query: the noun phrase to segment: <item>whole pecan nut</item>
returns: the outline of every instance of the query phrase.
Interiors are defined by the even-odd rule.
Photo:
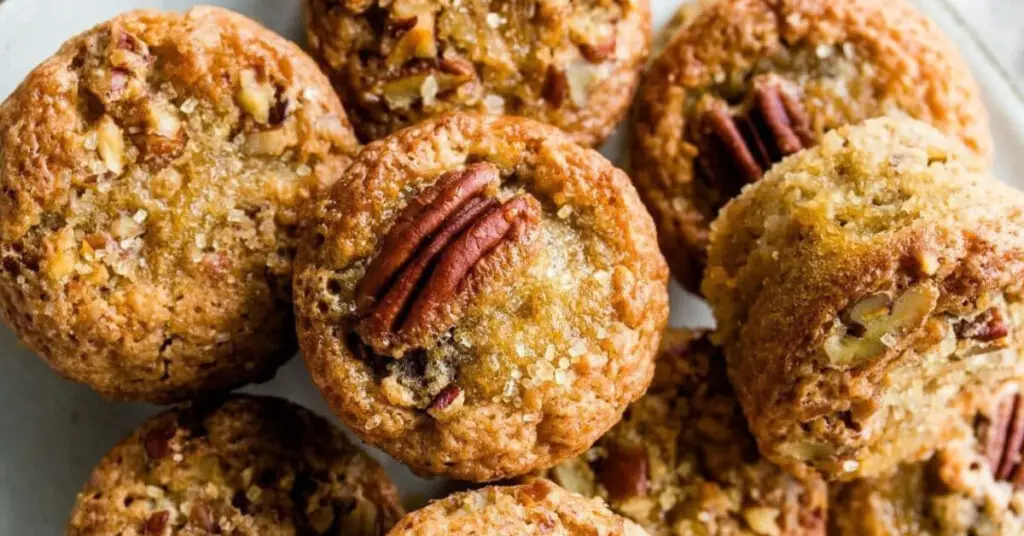
[[[400,358],[406,348],[425,345],[449,329],[454,322],[455,305],[474,270],[493,251],[500,246],[529,240],[527,230],[539,224],[540,205],[530,194],[521,194],[503,203],[491,196],[497,189],[500,180],[497,170],[488,163],[478,163],[448,174],[415,198],[399,217],[397,223],[388,234],[379,253],[369,265],[356,291],[357,307],[362,317],[356,329],[366,344],[379,354]]]
[[[708,178],[732,196],[745,184],[755,182],[775,163],[787,156],[815,144],[806,111],[798,100],[781,88],[778,82],[762,82],[754,86],[749,99],[751,108],[744,114],[733,114],[724,102],[718,102],[705,111],[700,119],[700,131],[703,142],[698,164]]]
[[[1021,463],[1024,459],[1024,406],[1021,393],[1013,393],[1004,397],[998,404],[994,415],[990,417],[980,416],[976,423],[976,434],[981,445],[982,452],[987,460],[995,478],[1011,483],[1015,488],[1024,489],[1024,468]]]

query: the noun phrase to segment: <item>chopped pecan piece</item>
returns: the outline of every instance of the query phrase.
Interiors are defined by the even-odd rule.
[[[450,384],[441,391],[434,399],[431,403],[428,409],[435,410],[443,410],[449,407],[452,403],[459,395],[461,393],[461,389],[456,384]]]
[[[404,19],[395,22],[400,25],[410,26],[400,37],[386,59],[386,63],[392,67],[398,67],[415,58],[428,59],[436,57],[438,49],[435,34],[435,25],[434,16],[428,12],[412,18],[411,24]]]
[[[189,516],[191,525],[198,529],[203,530],[211,534],[215,533],[218,528],[218,521],[214,512],[211,506],[203,502],[199,502],[192,505]]]
[[[144,524],[144,536],[162,536],[164,533],[168,523],[170,514],[167,510],[161,510],[151,515]]]
[[[549,65],[547,70],[542,92],[543,98],[550,102],[553,106],[557,107],[561,106],[569,94],[569,81],[564,71],[560,70],[553,65]]]
[[[495,191],[500,180],[497,171],[491,164],[479,163],[448,174],[415,198],[400,216],[396,224],[386,237],[379,253],[370,264],[356,291],[356,300],[363,317],[356,329],[364,341],[379,354],[400,357],[405,347],[425,344],[450,328],[456,301],[468,276],[489,253],[504,243],[515,243],[525,238],[527,227],[536,225],[539,218],[539,203],[527,193],[514,197],[503,204],[488,195],[488,191]]]
[[[454,384],[450,384],[439,392],[434,398],[426,410],[428,414],[438,420],[443,421],[447,420],[461,409],[465,401],[465,395],[461,388]]]
[[[699,165],[708,178],[725,190],[730,196],[738,192],[743,184],[755,182],[775,163],[787,156],[814,144],[814,139],[806,112],[800,102],[785,91],[776,83],[762,83],[755,86],[750,97],[750,107],[746,114],[732,114],[723,102],[709,108],[702,116],[700,130],[704,142],[701,148]]]
[[[966,319],[959,322],[955,327],[956,334],[962,339],[971,339],[983,342],[992,342],[1006,337],[1009,333],[1003,314],[998,308],[993,308],[972,319]]]
[[[147,454],[151,459],[156,460],[163,458],[171,454],[173,451],[171,443],[175,435],[175,431],[173,427],[168,426],[157,428],[147,433],[144,439],[144,447]]]
[[[998,405],[995,413],[992,417],[980,416],[975,423],[976,431],[984,456],[988,461],[994,477],[999,480],[1010,482],[1015,488],[1024,489],[1024,468],[1021,463],[1024,458],[1024,406],[1021,393],[1011,393],[1003,398]]]
[[[472,63],[466,59],[455,57],[445,58],[440,60],[439,65],[440,69],[444,72],[459,77],[470,77],[475,73],[475,69]]]
[[[580,52],[587,60],[593,63],[601,63],[609,59],[615,54],[617,45],[617,34],[614,28],[609,36],[602,40],[596,43],[589,43],[580,45]]]
[[[648,462],[646,449],[642,445],[629,447],[613,444],[608,448],[608,456],[600,465],[598,473],[598,479],[608,492],[609,497],[613,500],[624,500],[633,497],[641,497],[646,496],[648,483]]]

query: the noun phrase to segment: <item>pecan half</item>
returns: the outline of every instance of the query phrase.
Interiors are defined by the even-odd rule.
[[[1015,488],[1024,489],[1024,468],[1021,463],[1024,459],[1024,406],[1021,393],[1011,393],[1000,401],[993,417],[979,416],[975,423],[976,431],[984,456],[988,461],[994,477],[999,480],[1010,482]]]
[[[706,110],[700,119],[700,136],[703,141],[698,164],[705,175],[731,197],[745,184],[755,182],[775,163],[783,158],[815,143],[806,111],[800,102],[780,87],[778,83],[766,82],[755,85],[749,98],[750,106],[746,113],[733,114],[724,102],[717,103]]]
[[[527,229],[539,223],[540,204],[527,193],[514,197],[503,204],[488,194],[495,191],[499,182],[498,171],[490,164],[478,163],[448,174],[413,200],[384,240],[381,250],[370,264],[356,291],[357,306],[362,317],[356,330],[366,343],[378,353],[398,358],[407,347],[422,346],[448,330],[454,322],[455,305],[467,279],[488,254],[504,243],[514,243],[527,239]]]

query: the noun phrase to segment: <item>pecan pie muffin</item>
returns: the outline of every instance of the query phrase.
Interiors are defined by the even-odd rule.
[[[836,487],[833,499],[835,506],[829,533],[839,536],[1008,536],[1024,534],[1024,468],[1021,464],[1024,453],[1024,403],[1018,384],[1012,384],[997,397],[991,407],[982,409],[975,418],[973,434],[968,431],[965,439],[946,446],[927,462],[902,465],[896,475],[886,478],[862,480]]]
[[[355,432],[421,473],[482,482],[525,474],[580,453],[610,428],[650,382],[658,342],[667,318],[667,267],[657,248],[654,227],[626,175],[593,150],[581,147],[555,128],[528,119],[461,113],[432,119],[367,146],[328,195],[317,201],[296,260],[295,298],[300,344],[312,375],[331,407]]]
[[[984,164],[957,141],[915,120],[881,118],[829,132],[816,147],[787,158],[728,204],[712,227],[709,264],[703,287],[718,321],[717,337],[725,344],[730,376],[762,451],[772,460],[795,469],[809,465],[834,478],[870,477],[891,471],[898,462],[919,460],[941,444],[956,414],[950,401],[966,391],[990,389],[1012,376],[1022,363],[1012,348],[1020,345],[1024,323],[1024,194],[987,176]]]
[[[706,261],[709,226],[720,208],[746,184],[757,180],[776,161],[815,142],[828,130],[886,114],[905,114],[931,123],[946,133],[958,136],[977,154],[987,156],[991,148],[985,109],[970,71],[951,42],[929,20],[902,0],[725,0],[708,3],[681,28],[652,63],[641,84],[634,115],[632,145],[633,179],[658,224],[660,241],[677,281],[697,293]]]
[[[650,18],[648,0],[526,0],[511,2],[492,2],[481,0],[307,0],[306,21],[309,47],[331,77],[361,137],[367,142],[446,111],[473,111],[525,116],[556,125],[582,144],[595,145],[603,141],[626,113],[650,46]]]
[[[654,536],[710,534],[721,535],[824,535],[827,496],[824,483],[816,476],[802,482],[760,457],[726,377],[724,357],[705,335],[684,330],[668,330],[663,337],[653,384],[644,397],[629,407],[623,420],[582,456],[553,467],[546,475],[560,485],[586,496],[599,496],[608,501],[613,510],[634,520]]]
[[[597,499],[589,499],[561,488],[546,480],[536,479],[521,485],[513,486],[494,486],[451,495],[407,516],[390,532],[389,536],[477,535],[498,534],[505,536],[537,536],[555,534],[569,536],[589,536],[598,534],[609,536],[645,536],[645,532],[634,523],[611,512],[603,502]]]
[[[67,531],[67,536],[134,535],[154,536],[231,534],[241,536],[275,536],[329,534],[372,536],[385,534],[403,514],[396,491],[379,465],[349,444],[342,432],[310,411],[277,398],[237,396],[211,406],[198,405],[170,410],[147,421],[117,446],[99,464],[77,499]]]
[[[75,37],[32,72],[0,109],[0,311],[5,322],[58,372],[111,398],[167,402],[266,378],[296,349],[290,301],[291,265],[302,203],[318,188],[338,178],[358,146],[342,106],[314,61],[292,44],[246,18],[223,9],[200,7],[181,14],[146,11],[129,12]]]

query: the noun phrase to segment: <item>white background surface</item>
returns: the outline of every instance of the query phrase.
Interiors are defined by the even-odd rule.
[[[12,332],[0,326],[0,536],[61,535],[77,489],[85,482],[93,464],[115,443],[158,407],[105,402],[84,387],[61,380],[31,353],[19,346]],[[1020,77],[1013,84],[1007,80],[1007,73],[1024,74],[1024,3],[1020,0],[919,0],[919,4],[959,42],[984,88],[992,116],[992,129],[997,141],[996,176],[1024,187],[1024,179],[1014,171],[1024,169],[1024,101],[1020,100]],[[64,39],[128,8],[139,7],[182,9],[197,2],[181,0],[0,0],[0,98],[5,97],[31,68],[53,52]],[[292,39],[300,38],[300,0],[227,0],[209,2],[237,9]],[[329,414],[302,366],[300,358],[286,365],[272,382],[248,390],[282,395],[324,414]],[[401,487],[407,507],[415,507],[449,487],[445,482],[417,479],[401,466],[374,451]],[[705,324],[708,318],[702,305],[673,288],[673,323]],[[653,0],[656,25],[660,26],[678,5],[678,0]],[[620,139],[612,139],[604,152],[615,159]],[[976,47],[979,40],[989,47],[988,52]]]

